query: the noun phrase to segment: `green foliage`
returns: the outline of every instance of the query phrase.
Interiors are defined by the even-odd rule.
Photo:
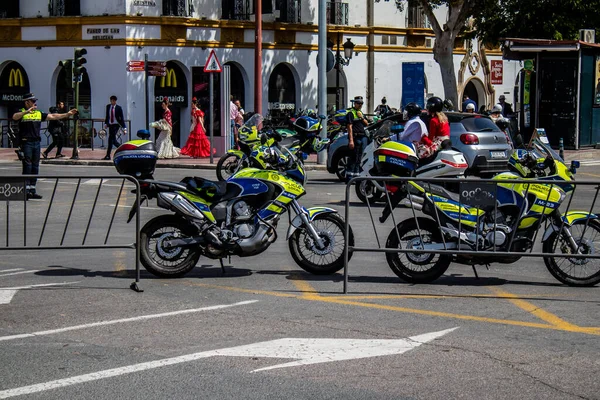
[[[596,29],[600,34],[600,15],[597,2],[578,0],[531,0],[527,1],[517,0],[483,0],[480,12],[475,14],[476,30],[475,35],[490,43],[498,43],[501,38],[529,38],[563,40],[578,39],[579,29]]]

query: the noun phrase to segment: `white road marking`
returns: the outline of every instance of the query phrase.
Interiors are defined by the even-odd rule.
[[[94,327],[112,325],[122,323],[139,321],[186,314],[229,308],[231,307],[250,304],[257,302],[259,300],[250,300],[231,304],[223,305],[219,305],[200,308],[182,310],[157,314],[153,314],[121,319],[104,321],[68,327],[51,330],[41,331],[30,333],[5,336],[0,336],[0,342],[24,338],[48,335],[77,330],[86,329]]]
[[[98,380],[197,360],[214,356],[250,356],[280,358],[301,358],[300,361],[259,369],[251,372],[262,371],[275,368],[310,364],[396,354],[401,354],[444,335],[456,329],[452,328],[442,331],[429,333],[398,340],[323,339],[283,339],[224,349],[202,352],[110,369],[53,381],[0,391],[0,399],[42,392],[50,390]]]
[[[43,284],[32,285],[17,287],[4,288],[0,288],[0,304],[9,304],[14,296],[19,290],[28,289],[39,287],[43,287],[64,285],[68,285],[77,283],[79,282],[65,282],[61,283],[57,283]]]
[[[16,275],[31,273],[39,272],[39,270],[28,270],[26,271],[14,272],[10,273],[0,274],[0,277]]]
[[[21,271],[24,269],[22,268],[14,268],[16,269],[12,269],[0,270],[0,273],[13,272],[17,271]]]

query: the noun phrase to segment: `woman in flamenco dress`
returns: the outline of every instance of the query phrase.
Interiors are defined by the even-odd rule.
[[[197,107],[197,100],[194,96],[192,100],[192,112],[191,110],[192,124],[189,136],[185,146],[181,150],[181,154],[195,158],[208,157],[210,156],[210,142],[205,134],[204,123],[204,113]]]
[[[178,158],[180,154],[179,148],[175,147],[171,139],[172,131],[172,113],[168,107],[169,105],[169,100],[165,97],[162,102],[161,105],[163,109],[163,116],[161,120],[151,123],[149,127],[160,129],[161,131],[159,136],[156,141],[156,145],[158,157],[162,159],[169,158]]]

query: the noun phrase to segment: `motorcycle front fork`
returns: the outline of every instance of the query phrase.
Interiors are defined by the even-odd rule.
[[[291,203],[291,206],[295,213],[299,216],[302,221],[303,225],[306,229],[310,236],[312,238],[319,249],[323,249],[325,247],[323,242],[320,236],[310,221],[308,212],[304,211],[297,201],[293,200]]]

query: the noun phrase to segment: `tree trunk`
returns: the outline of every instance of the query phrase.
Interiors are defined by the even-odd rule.
[[[456,109],[460,109],[458,102],[457,81],[454,67],[453,52],[455,37],[450,31],[442,31],[441,35],[437,36],[433,50],[434,58],[439,65],[444,89],[444,99],[448,99],[452,101]]]

